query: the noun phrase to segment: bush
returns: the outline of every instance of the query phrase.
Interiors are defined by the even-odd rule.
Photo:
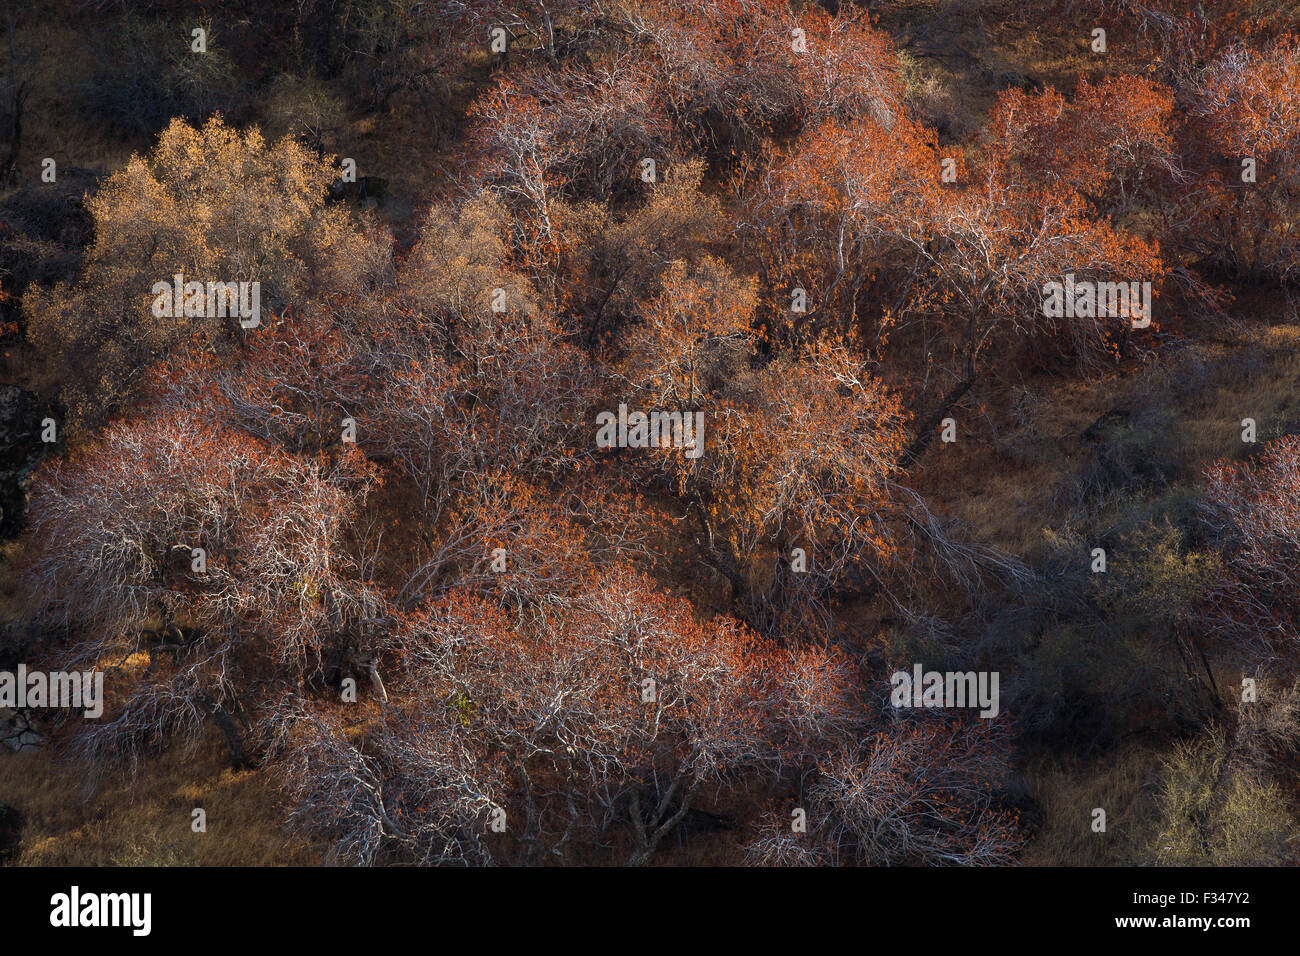
[[[185,281],[258,281],[262,316],[303,308],[333,293],[357,290],[387,267],[387,244],[373,240],[347,210],[325,205],[326,188],[335,176],[330,164],[290,139],[269,145],[256,129],[241,133],[216,117],[199,129],[174,119],[148,157],[136,157],[106,181],[87,204],[95,222],[95,241],[87,253],[86,269],[77,283],[31,289],[23,300],[31,342],[59,363],[65,400],[74,427],[97,421],[126,404],[136,393],[151,364],[186,346],[223,350],[241,334],[237,318],[154,317],[152,286],[182,272]]]
[[[1285,795],[1276,784],[1256,779],[1234,764],[1228,743],[1220,732],[1212,730],[1198,740],[1178,745],[1164,764],[1164,779],[1159,798],[1160,814],[1159,830],[1146,851],[1152,862],[1162,865],[1205,866],[1245,866],[1278,865],[1295,862],[1295,846],[1300,834],[1295,821],[1285,809]]]
[[[1194,639],[1198,610],[1219,568],[1213,556],[1189,547],[1185,533],[1170,523],[1151,521],[1112,535],[1049,532],[1049,546],[1040,562],[1042,580],[1052,583],[1044,601],[1055,610],[1024,649],[1010,699],[1023,731],[1043,743],[1070,742],[1077,752],[1113,746],[1132,733],[1175,733],[1186,729],[1212,704],[1206,675],[1201,674]],[[1100,546],[1106,549],[1107,572],[1090,573],[1091,549]]]
[[[119,135],[136,140],[157,134],[176,116],[197,123],[218,112],[235,117],[241,102],[237,67],[214,43],[217,38],[208,23],[207,52],[202,54],[191,52],[189,29],[177,24],[128,20],[116,31],[109,32],[97,52],[98,70],[77,89],[85,115]]]

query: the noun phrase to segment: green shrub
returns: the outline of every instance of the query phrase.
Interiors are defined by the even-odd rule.
[[[1285,796],[1276,784],[1257,778],[1235,763],[1223,735],[1214,729],[1195,741],[1179,744],[1165,763],[1159,802],[1160,826],[1147,851],[1150,861],[1161,865],[1214,866],[1243,866],[1276,865],[1295,862],[1295,848],[1300,832],[1286,808]]]

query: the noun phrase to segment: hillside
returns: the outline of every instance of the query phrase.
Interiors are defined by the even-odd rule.
[[[22,866],[556,865],[1071,866],[1293,865],[1300,845],[1300,650],[1300,10],[1280,0],[894,0],[806,3],[777,0],[411,3],[406,0],[9,4],[0,65],[0,672],[101,674],[104,712],[0,701],[0,864]],[[939,675],[933,700],[910,675]]]

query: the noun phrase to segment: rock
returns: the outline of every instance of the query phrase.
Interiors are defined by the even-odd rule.
[[[1132,414],[1128,409],[1117,408],[1106,411],[1095,420],[1082,434],[1083,439],[1095,442],[1111,436],[1119,429],[1128,425],[1132,419]]]

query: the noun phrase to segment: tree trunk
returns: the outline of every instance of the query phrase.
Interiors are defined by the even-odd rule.
[[[907,470],[916,462],[933,441],[935,430],[952,409],[974,385],[975,379],[973,371],[968,369],[967,373],[944,397],[937,408],[923,423],[916,437],[899,458],[897,464],[901,470]]]
[[[242,737],[234,717],[220,704],[206,694],[200,699],[223,734],[228,748],[232,770],[246,769],[253,766],[246,754]]]

